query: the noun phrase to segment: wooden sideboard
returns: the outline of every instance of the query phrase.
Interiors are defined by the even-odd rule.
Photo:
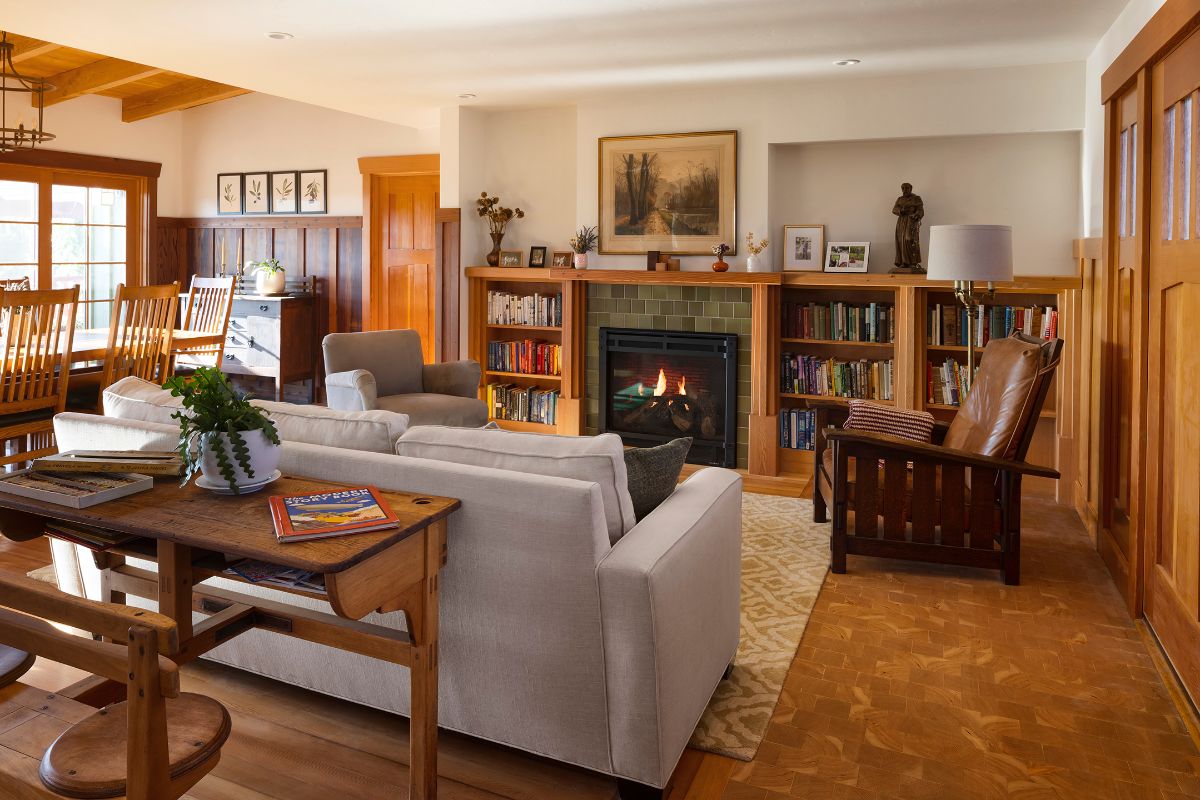
[[[226,374],[274,378],[276,400],[283,401],[284,384],[294,381],[310,380],[315,394],[315,323],[313,294],[277,297],[253,295],[238,295],[234,298],[221,367]]]

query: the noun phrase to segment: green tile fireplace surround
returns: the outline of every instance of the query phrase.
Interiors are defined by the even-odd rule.
[[[584,429],[587,434],[597,434],[599,423],[599,328],[604,327],[632,328],[694,332],[733,333],[738,335],[737,434],[737,467],[747,468],[749,438],[748,423],[751,404],[751,288],[747,286],[628,284],[588,283],[587,293],[586,348]]]

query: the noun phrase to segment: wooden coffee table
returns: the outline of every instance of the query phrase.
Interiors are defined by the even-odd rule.
[[[84,509],[75,509],[0,493],[0,531],[8,538],[22,541],[42,536],[47,518],[80,523],[140,537],[119,548],[94,555],[102,573],[103,599],[123,603],[127,594],[157,600],[159,611],[178,625],[178,644],[164,648],[163,654],[182,665],[245,631],[259,628],[402,665],[411,669],[410,798],[436,798],[438,574],[446,559],[446,518],[462,504],[457,499],[397,492],[380,492],[400,520],[399,528],[336,538],[283,544],[276,542],[267,501],[269,494],[287,495],[341,489],[339,484],[284,477],[259,493],[237,497],[219,496],[192,486],[180,489],[173,479],[159,479],[153,490]],[[227,556],[251,558],[325,574],[328,596],[290,589],[270,587],[329,601],[333,615],[201,584],[210,577],[239,580],[223,573]],[[373,611],[405,613],[407,632],[358,621]],[[61,693],[69,697],[101,699],[106,693],[103,679],[89,679]],[[157,561],[158,574],[127,565],[126,556]],[[209,615],[203,622],[192,625],[192,610]]]

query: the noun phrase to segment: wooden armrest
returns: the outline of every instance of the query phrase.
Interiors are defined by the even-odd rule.
[[[933,428],[931,431],[931,442],[936,445],[942,444],[949,429],[950,423],[940,420],[935,420]]]
[[[850,445],[850,451],[854,450],[854,444],[881,450],[893,452],[907,460],[920,460],[924,459],[955,463],[977,468],[1009,472],[1040,477],[1059,478],[1061,473],[1054,469],[1010,460],[978,455],[945,447],[878,433],[856,430],[832,430],[825,435],[828,440]]]

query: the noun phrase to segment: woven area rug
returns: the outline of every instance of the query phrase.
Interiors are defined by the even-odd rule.
[[[746,493],[743,497],[743,536],[741,638],[731,677],[719,685],[689,744],[695,748],[746,761],[752,761],[764,737],[788,671],[829,568],[829,524],[813,524],[810,500]]]

